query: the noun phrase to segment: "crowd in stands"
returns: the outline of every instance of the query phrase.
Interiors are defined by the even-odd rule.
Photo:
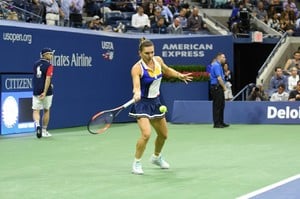
[[[247,98],[247,100],[252,101],[269,101],[267,100],[274,101],[300,101],[300,77],[299,79],[300,73],[300,46],[299,49],[293,53],[293,58],[288,59],[284,67],[279,66],[275,67],[274,74],[271,79],[269,83],[269,87],[267,91],[264,90],[262,85],[253,85]]]
[[[147,0],[143,1],[127,0],[75,0],[7,0],[0,3],[0,19],[7,19],[38,23],[43,23],[49,25],[53,25],[80,28],[86,28],[96,30],[120,32],[125,32],[129,30],[135,32],[145,32],[161,34],[173,34],[194,33],[209,34],[206,24],[199,12],[199,8],[190,6],[187,2],[180,0]]]
[[[228,23],[230,30],[235,33],[247,33],[252,30],[255,30],[255,25],[251,23],[251,17],[255,17],[277,31],[282,33],[286,32],[290,35],[298,35],[300,32],[300,19],[299,10],[294,0],[252,0],[254,1],[246,0],[242,0],[240,1],[236,1],[232,3],[232,12],[229,18]]]
[[[124,32],[128,30],[135,32],[147,32],[163,34],[168,33],[172,34],[195,33],[209,33],[205,22],[199,13],[199,8],[190,6],[187,0],[5,0],[0,3],[0,19],[19,20],[29,22],[42,23],[50,25],[68,26],[80,28],[87,28],[92,27],[92,29],[99,30],[120,32]],[[255,25],[251,22],[251,18],[255,17],[263,22],[275,30],[282,33],[286,32],[290,35],[300,35],[300,15],[295,0],[232,0],[223,2],[223,8],[231,8],[232,12],[228,22],[228,26],[231,31],[236,34],[241,33],[247,33],[256,29]],[[120,11],[120,16],[110,20],[107,18],[112,17],[107,13]],[[99,29],[90,25],[97,16],[99,17]],[[127,17],[123,16],[125,12]]]

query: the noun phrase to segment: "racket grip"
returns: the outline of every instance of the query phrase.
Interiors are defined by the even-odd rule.
[[[130,100],[123,105],[123,108],[126,108],[134,103],[135,101],[136,100],[132,99]]]

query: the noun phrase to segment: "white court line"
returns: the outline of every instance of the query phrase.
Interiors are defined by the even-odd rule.
[[[247,194],[239,197],[235,199],[248,199],[252,197],[256,196],[260,194],[276,188],[283,185],[284,184],[286,184],[292,181],[300,178],[300,174],[293,176],[278,182],[267,186],[250,193]]]

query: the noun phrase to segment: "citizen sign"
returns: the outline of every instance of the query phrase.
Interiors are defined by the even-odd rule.
[[[5,89],[9,90],[16,89],[31,89],[32,87],[32,78],[7,78],[5,81]]]
[[[299,109],[293,108],[289,107],[291,106],[286,106],[285,108],[279,109],[276,107],[272,106],[268,106],[267,111],[267,118],[270,119],[278,118],[279,119],[299,119],[300,117],[300,107],[297,108]]]

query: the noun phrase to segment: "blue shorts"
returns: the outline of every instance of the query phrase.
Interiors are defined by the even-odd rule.
[[[129,111],[129,116],[136,118],[147,118],[152,119],[159,118],[163,118],[165,117],[165,113],[161,113],[159,109],[160,106],[162,105],[159,98],[158,97],[156,98],[141,98],[141,100],[134,104],[133,105],[130,112]]]

